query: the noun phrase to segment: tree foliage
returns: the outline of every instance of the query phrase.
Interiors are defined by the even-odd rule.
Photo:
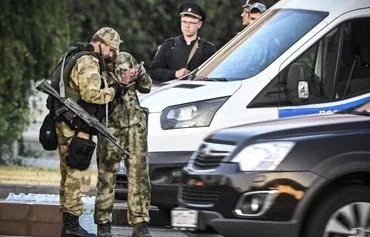
[[[151,61],[159,45],[166,39],[181,34],[178,9],[183,1],[168,1],[144,0],[140,1],[132,0],[116,0],[112,1],[102,0],[90,0],[88,3],[79,1],[70,0],[69,4],[71,7],[70,16],[73,26],[72,38],[79,40],[89,40],[96,30],[104,26],[109,26],[114,28],[118,31],[124,42],[121,46],[121,50],[130,52],[139,61],[144,60],[147,66]],[[241,6],[244,1],[214,0],[198,0],[197,3],[204,8],[207,14],[207,18],[200,32],[200,36],[214,43],[219,48],[235,35],[238,31],[242,30],[241,20],[240,15],[242,10]]]
[[[183,1],[173,0],[164,1],[152,0],[91,0],[87,1],[77,0],[0,0],[0,7],[0,147],[0,163],[9,146],[18,138],[29,122],[29,97],[33,91],[31,87],[32,82],[44,77],[49,78],[59,57],[76,41],[89,41],[94,33],[103,26],[109,26],[115,28],[119,33],[124,42],[120,49],[131,53],[139,61],[143,60],[148,67],[159,45],[166,39],[181,34],[180,29],[178,9]],[[220,49],[225,43],[237,34],[242,28],[240,16],[244,0],[200,0],[194,1],[204,8],[208,16],[200,32],[200,36],[214,43]],[[276,0],[261,0],[268,5],[272,5]]]
[[[47,5],[43,0],[2,0],[0,3],[0,68],[0,164],[3,157],[10,151],[10,147],[19,136],[28,123],[29,109],[28,98],[32,92],[31,87],[32,81],[45,76],[50,73],[53,64],[58,56],[64,49],[69,40],[69,32],[68,24],[63,24],[67,19],[65,14],[66,4],[60,2],[56,0],[48,1]]]

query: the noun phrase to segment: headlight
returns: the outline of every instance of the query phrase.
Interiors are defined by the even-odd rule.
[[[272,142],[260,143],[248,146],[236,155],[231,161],[235,163],[239,163],[239,166],[242,171],[271,170],[275,170],[276,168],[291,150],[295,144],[294,142],[286,142],[282,141],[280,142]]]
[[[202,127],[209,126],[215,114],[221,106],[229,97],[224,97],[222,98],[212,99],[208,100],[200,101],[169,107],[164,110],[161,115],[161,126],[163,130],[170,129],[180,128],[197,127]]]

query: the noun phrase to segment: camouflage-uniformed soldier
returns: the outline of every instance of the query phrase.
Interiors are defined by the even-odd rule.
[[[149,220],[150,192],[150,184],[148,172],[147,133],[147,114],[144,108],[140,106],[136,92],[145,93],[149,93],[152,85],[152,81],[149,75],[145,73],[145,68],[139,73],[137,67],[139,66],[134,58],[128,53],[120,52],[115,62],[114,75],[108,76],[109,83],[121,80],[122,77],[127,84],[126,93],[116,100],[116,106],[113,112],[108,116],[108,128],[118,139],[121,146],[125,147],[132,155],[131,159],[126,159],[125,164],[127,172],[128,182],[128,221],[129,225],[134,227],[132,236],[141,237],[151,237],[147,227]],[[104,139],[98,135],[98,146],[97,150],[98,166],[98,178],[96,204],[94,217],[95,221],[98,225],[98,236],[105,237],[111,237],[110,225],[112,218],[112,213],[114,197],[115,183],[118,165],[122,157],[120,155],[119,150]]]
[[[61,174],[60,191],[60,206],[63,213],[63,226],[61,236],[95,236],[95,234],[90,234],[79,225],[79,217],[83,211],[83,205],[81,197],[86,195],[90,186],[91,174],[89,166],[92,154],[95,148],[95,143],[91,140],[94,133],[90,127],[80,121],[76,122],[68,121],[64,115],[57,119],[56,129],[58,140],[58,148],[60,159],[60,170]],[[113,28],[105,27],[95,33],[90,43],[86,46],[86,50],[92,52],[92,54],[84,55],[78,58],[67,78],[67,83],[65,86],[66,97],[73,97],[78,99],[78,103],[87,111],[96,116],[96,112],[105,107],[103,105],[113,100],[114,96],[120,96],[122,89],[117,82],[113,87],[109,87],[106,81],[102,76],[102,70],[101,66],[104,65],[104,58],[113,57],[118,50],[120,42],[120,38],[117,32]],[[66,62],[65,69],[70,65]]]

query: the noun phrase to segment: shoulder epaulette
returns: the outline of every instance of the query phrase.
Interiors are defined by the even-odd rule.
[[[215,47],[215,45],[213,43],[202,38],[200,38],[199,41],[205,44],[207,44],[213,47]]]
[[[176,40],[175,39],[175,37],[172,37],[167,39],[163,42],[168,42]]]

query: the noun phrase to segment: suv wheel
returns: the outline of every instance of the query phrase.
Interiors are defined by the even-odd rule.
[[[305,227],[305,237],[332,237],[336,236],[345,237],[370,237],[370,187],[366,186],[346,186],[348,187],[343,187],[329,195],[321,202],[316,206],[309,218],[308,224]]]

